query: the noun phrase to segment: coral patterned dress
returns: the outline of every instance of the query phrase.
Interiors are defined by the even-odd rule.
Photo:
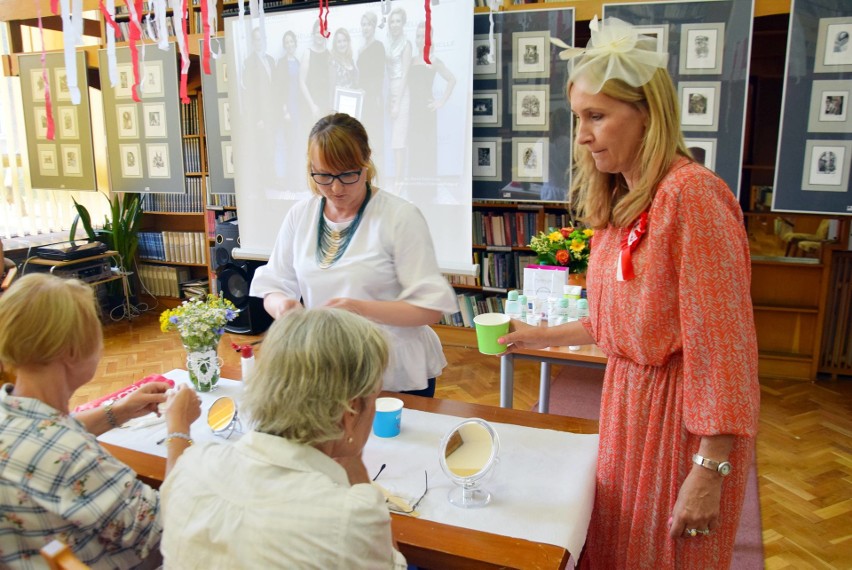
[[[682,158],[677,160],[661,183],[649,211],[647,231],[632,256],[635,279],[618,282],[616,270],[621,243],[628,229],[609,227],[595,233],[587,281],[591,315],[583,324],[609,358],[604,381],[600,417],[600,442],[595,503],[583,564],[587,568],[623,569],[630,568],[727,568],[730,563],[745,490],[746,474],[751,465],[759,408],[756,337],[750,293],[750,255],[739,204],[724,182],[705,168]],[[735,470],[723,481],[719,528],[706,537],[671,539],[668,526],[680,487],[693,465],[691,458],[698,451],[701,435],[733,434],[737,436],[729,458]]]

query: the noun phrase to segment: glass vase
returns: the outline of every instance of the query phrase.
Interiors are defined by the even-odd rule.
[[[187,359],[186,364],[190,379],[197,392],[209,392],[214,389],[220,377],[222,361],[218,356],[218,348],[219,338],[215,343],[211,345],[201,346],[190,346],[184,343],[184,347],[187,353]]]

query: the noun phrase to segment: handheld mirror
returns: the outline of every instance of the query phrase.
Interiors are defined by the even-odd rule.
[[[491,493],[479,486],[492,473],[498,462],[499,440],[497,433],[489,423],[481,419],[473,418],[460,423],[444,436],[440,449],[440,464],[445,473],[457,486],[450,490],[448,499],[451,504],[464,508],[483,507],[491,501]]]
[[[238,427],[241,431],[241,424],[238,417],[237,406],[235,401],[229,397],[220,397],[214,401],[207,413],[207,423],[213,433],[222,437],[229,438]]]

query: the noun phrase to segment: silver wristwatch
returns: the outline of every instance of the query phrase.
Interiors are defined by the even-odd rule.
[[[696,464],[718,473],[722,476],[726,476],[730,474],[732,470],[732,466],[730,462],[726,461],[720,462],[714,461],[704,457],[696,453],[692,457],[692,461]]]

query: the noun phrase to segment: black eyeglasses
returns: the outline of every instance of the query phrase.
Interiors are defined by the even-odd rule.
[[[390,511],[405,514],[411,514],[415,512],[420,503],[428,492],[428,472],[424,470],[425,485],[425,489],[423,493],[415,502],[410,504],[406,499],[393,495],[386,495],[386,503]],[[375,481],[382,472],[386,466],[384,463],[372,480]]]
[[[353,184],[359,181],[362,173],[363,169],[358,169],[360,170],[343,172],[336,175],[325,173],[319,173],[311,172],[312,179],[318,184],[324,186],[332,185],[335,179],[339,180],[342,184],[347,185]]]

